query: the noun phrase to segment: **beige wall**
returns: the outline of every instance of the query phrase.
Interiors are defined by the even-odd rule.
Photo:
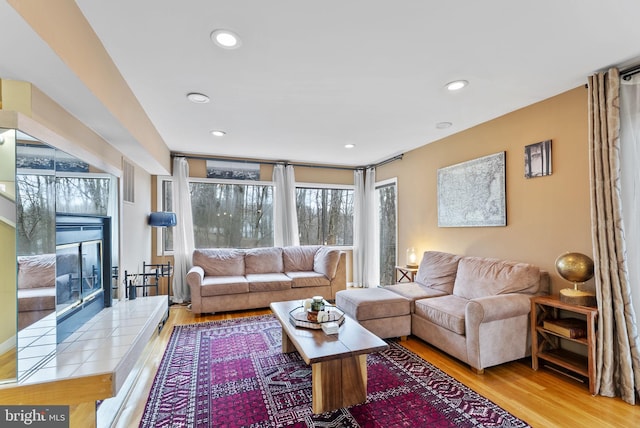
[[[353,171],[345,169],[314,167],[307,167],[295,166],[295,177],[297,182],[310,183],[342,184],[349,185],[353,185]],[[191,177],[198,177],[202,178],[206,177],[206,160],[200,159],[188,159],[189,167],[189,173]],[[260,179],[266,181],[272,181],[273,166],[268,164],[264,164],[260,166]]]
[[[0,221],[0,263],[0,272],[2,273],[0,281],[0,354],[8,350],[7,347],[16,344],[7,342],[15,337],[17,328],[16,305],[17,307],[16,294],[16,249],[15,228],[2,221]]]
[[[554,260],[565,251],[576,251],[591,255],[588,153],[587,88],[580,87],[406,153],[403,159],[377,168],[377,180],[398,177],[398,253],[401,260],[405,248],[412,246],[421,252],[427,250],[439,250],[461,254],[503,258],[537,264],[552,273],[552,287],[555,292],[570,285],[555,273]],[[506,151],[506,179],[507,227],[465,228],[439,228],[437,224],[437,169],[501,151]],[[552,139],[552,176],[524,179],[524,145]]]
[[[15,200],[15,132],[12,130],[0,130],[0,194],[12,200]]]

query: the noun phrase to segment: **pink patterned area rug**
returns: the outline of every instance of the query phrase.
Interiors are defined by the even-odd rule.
[[[281,327],[273,315],[267,315],[189,325],[175,326],[152,387],[140,425],[144,427],[449,427],[529,427],[525,422],[515,417],[393,341],[389,341],[389,350],[368,355],[368,400],[362,404],[321,414],[313,414],[311,408],[311,370],[297,353],[281,354]]]

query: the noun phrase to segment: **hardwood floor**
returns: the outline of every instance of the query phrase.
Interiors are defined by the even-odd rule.
[[[529,360],[524,360],[486,369],[483,375],[474,374],[468,366],[452,358],[411,335],[402,345],[431,363],[477,392],[535,427],[637,427],[640,420],[640,405],[632,406],[617,398],[611,398],[591,396],[586,385],[546,369],[533,371]],[[137,426],[142,415],[148,394],[174,325],[229,319],[244,316],[262,315],[270,313],[270,309],[226,313],[203,316],[195,316],[184,307],[173,305],[170,310],[170,317],[159,337],[150,345],[154,348],[135,387],[126,403],[124,410],[116,426],[121,427]]]

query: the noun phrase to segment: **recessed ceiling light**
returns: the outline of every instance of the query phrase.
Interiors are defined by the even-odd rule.
[[[208,103],[210,100],[208,96],[204,94],[200,93],[196,93],[195,92],[187,94],[187,99],[192,102],[195,103],[203,104],[204,103]]]
[[[217,137],[221,137],[227,134],[226,133],[226,132],[219,130],[212,130],[211,133],[212,135]]]
[[[237,48],[242,44],[237,34],[228,30],[220,29],[212,32],[210,36],[213,42],[217,44],[220,47],[227,49],[233,49]]]
[[[439,129],[444,129],[448,128],[452,126],[452,122],[451,122],[443,121],[445,122],[440,122],[436,124],[436,128]]]
[[[355,147],[355,144],[351,143],[347,143],[349,144],[345,144],[344,147],[348,149],[351,149]]]
[[[458,80],[447,83],[445,86],[449,91],[456,91],[461,89],[467,86],[469,82],[465,80]]]

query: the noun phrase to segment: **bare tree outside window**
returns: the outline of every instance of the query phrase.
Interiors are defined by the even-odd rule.
[[[328,245],[345,246],[353,244],[353,189],[327,188],[297,187],[296,192],[296,202],[299,232],[301,245]]]
[[[49,232],[55,229],[55,177],[51,175],[26,175],[18,174],[16,178],[16,209],[17,255],[43,254],[55,252],[55,235]]]
[[[50,253],[55,251],[55,235],[49,232],[55,229],[55,212],[107,215],[110,179],[104,177],[82,176],[55,177],[54,175],[17,174],[17,196],[16,200],[17,210],[17,220],[16,225],[18,236],[18,255],[24,255]]]
[[[110,179],[105,177],[56,177],[56,211],[66,213],[76,213],[100,215],[107,215],[108,209]]]
[[[244,248],[273,246],[273,191],[272,186],[255,184],[249,185],[206,182],[191,182],[190,187],[194,228],[194,238],[196,248],[208,248],[212,247],[227,248]]]
[[[190,181],[190,187],[194,229],[194,239],[196,248],[247,248],[273,246],[273,188],[271,184],[263,184],[226,183],[222,181],[194,181]],[[353,189],[334,188],[298,187],[297,192],[297,210],[301,245],[326,245],[347,246],[353,244]],[[173,203],[172,180],[166,179],[161,182],[162,201],[161,208],[165,211],[173,211]],[[164,251],[173,251],[173,231],[168,228],[163,230]]]
[[[397,239],[396,214],[396,184],[392,183],[375,188],[378,198],[379,210],[378,214],[379,220],[380,262],[380,283],[384,285],[393,284],[396,261],[396,243]]]

